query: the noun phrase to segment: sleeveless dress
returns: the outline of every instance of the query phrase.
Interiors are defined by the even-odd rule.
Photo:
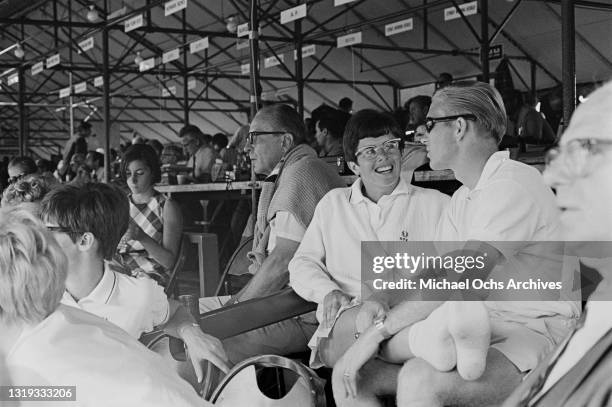
[[[143,246],[139,241],[122,239],[119,245],[119,258],[117,259],[121,265],[122,271],[135,277],[147,276],[156,280],[159,284],[164,286],[167,282],[168,276],[167,270],[163,266],[153,259],[149,257],[147,252]],[[135,203],[132,198],[131,193],[129,196],[131,221],[135,222],[147,235],[161,245],[163,238],[163,211],[167,198],[162,194],[156,191],[151,199],[146,203]]]

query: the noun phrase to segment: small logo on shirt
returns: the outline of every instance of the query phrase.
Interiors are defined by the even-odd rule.
[[[408,241],[408,232],[404,230],[404,231],[401,232],[400,236],[400,240],[403,241]]]

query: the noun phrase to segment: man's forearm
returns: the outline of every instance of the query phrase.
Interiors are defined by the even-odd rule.
[[[286,262],[280,260],[270,256],[264,262],[261,267],[253,277],[247,284],[235,297],[236,300],[243,301],[264,296],[278,291],[288,284],[289,279],[289,275]]]

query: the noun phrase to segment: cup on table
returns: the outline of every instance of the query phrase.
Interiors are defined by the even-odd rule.
[[[188,183],[188,179],[187,175],[183,174],[178,174],[177,177],[177,182],[179,185],[183,185]]]

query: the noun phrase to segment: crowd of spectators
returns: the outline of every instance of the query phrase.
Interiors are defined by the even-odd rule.
[[[310,366],[332,368],[331,385],[337,406],[382,406],[385,398],[395,397],[398,406],[491,405],[567,405],[603,394],[611,386],[596,386],[609,370],[596,362],[590,366],[594,376],[568,376],[592,345],[607,337],[612,323],[604,306],[591,301],[586,305],[590,315],[577,324],[583,309],[579,295],[542,301],[514,301],[511,296],[465,302],[382,295],[365,289],[362,269],[363,242],[461,242],[444,254],[488,253],[482,272],[489,276],[553,278],[543,270],[553,270],[562,279],[576,271],[563,269],[559,260],[541,250],[542,243],[566,240],[611,240],[612,220],[607,204],[612,196],[609,179],[610,118],[606,113],[612,103],[612,83],[601,88],[577,111],[544,173],[513,159],[501,146],[508,137],[508,119],[515,123],[514,137],[519,145],[555,143],[555,135],[531,98],[510,113],[497,89],[486,83],[454,82],[450,74],[440,74],[434,95],[413,96],[398,113],[363,109],[354,112],[352,99],[342,98],[337,108],[321,104],[306,122],[287,104],[267,105],[229,139],[225,134],[206,135],[195,125],[185,125],[178,133],[181,147],[139,137],[116,153],[105,185],[104,153],[87,149],[92,127],[85,121],[69,141],[59,164],[19,156],[7,161],[0,213],[0,370],[10,385],[73,383],[85,405],[204,405],[183,379],[135,341],[142,335],[157,329],[184,342],[196,385],[204,379],[203,361],[210,361],[226,374],[232,366],[253,355],[310,352]],[[180,167],[183,162],[192,183],[225,180],[226,172],[251,171],[261,179],[257,213],[251,214],[252,247],[247,256],[249,281],[233,295],[199,298],[199,313],[204,314],[291,287],[301,298],[317,304],[317,311],[222,340],[210,336],[187,309],[164,292],[179,251],[185,220],[179,203],[155,189],[164,168]],[[451,195],[414,185],[413,171],[426,166],[434,170],[452,170],[461,187]],[[605,276],[595,295],[605,299],[609,285]],[[349,187],[340,175],[346,170],[357,177]]]

